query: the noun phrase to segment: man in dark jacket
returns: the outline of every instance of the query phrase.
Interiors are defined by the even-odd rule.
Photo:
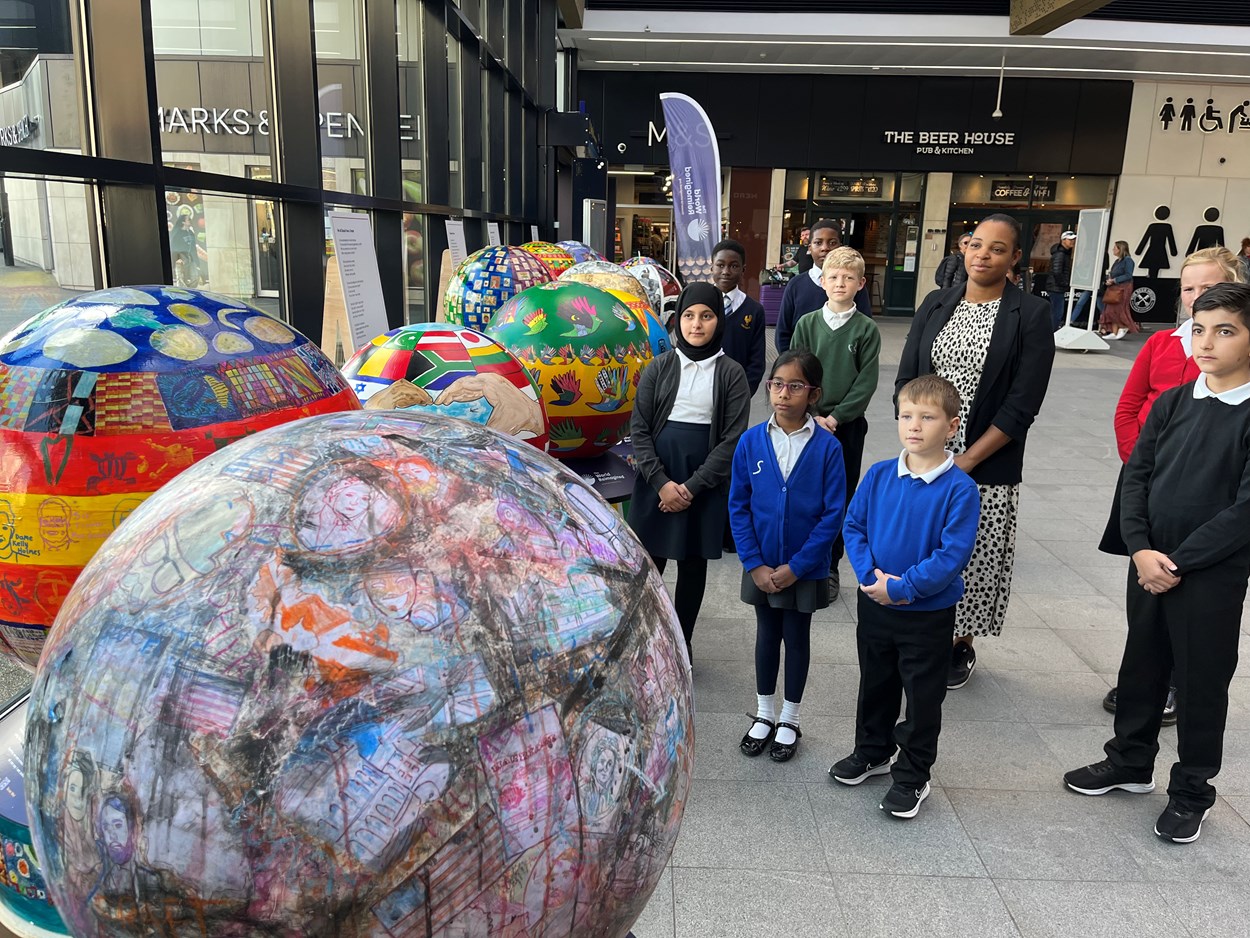
[[[935,283],[940,288],[947,288],[967,281],[967,273],[965,265],[965,256],[968,245],[971,239],[971,233],[965,233],[959,238],[957,252],[952,252],[940,262],[935,274]]]
[[[1067,230],[1062,233],[1059,243],[1051,247],[1051,266],[1047,291],[1051,305],[1053,329],[1057,331],[1064,323],[1066,296],[1070,288],[1072,261],[1072,253],[1076,238],[1075,231]]]

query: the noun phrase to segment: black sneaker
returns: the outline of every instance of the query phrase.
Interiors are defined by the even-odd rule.
[[[976,665],[976,655],[972,645],[966,642],[957,642],[952,648],[951,665],[948,673],[947,690],[961,689],[968,681]]]
[[[1067,772],[1063,777],[1066,787],[1078,793],[1086,795],[1101,795],[1117,789],[1132,793],[1148,793],[1154,791],[1155,785],[1152,776],[1129,772],[1116,767],[1108,759],[1103,761]]]
[[[1177,710],[1176,687],[1170,687],[1167,696],[1162,716],[1162,726],[1171,726],[1176,724],[1178,719]]]
[[[927,781],[921,789],[915,789],[908,785],[895,782],[880,803],[880,808],[896,817],[903,818],[912,818],[917,815],[920,805],[930,794],[930,786]]]
[[[829,775],[836,781],[846,785],[858,785],[870,777],[890,773],[890,757],[873,764],[864,758],[857,751],[852,754],[834,764],[829,771]]]
[[[1102,705],[1103,709],[1110,713],[1116,713],[1118,689],[1117,687],[1112,687],[1105,696],[1102,701]]]
[[[1210,809],[1198,811],[1187,808],[1175,799],[1170,799],[1168,804],[1155,823],[1154,833],[1164,839],[1177,843],[1191,843],[1199,839],[1202,824],[1210,813]]]

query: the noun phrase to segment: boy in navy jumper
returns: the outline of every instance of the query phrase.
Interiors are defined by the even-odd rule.
[[[844,530],[846,551],[859,582],[857,642],[861,673],[854,752],[829,769],[832,779],[853,786],[871,776],[892,773],[894,782],[879,807],[898,818],[913,818],[929,792],[930,771],[936,757],[956,606],[965,589],[960,575],[972,555],[980,511],[980,497],[975,483],[955,463],[944,447],[958,432],[960,397],[953,385],[937,375],[924,375],[906,384],[899,395],[898,433],[904,448],[899,458],[871,466],[848,507]],[[907,696],[906,719],[896,727],[901,692]],[[890,760],[897,746],[899,756],[891,769]]]
[[[746,373],[750,395],[755,394],[762,380],[765,368],[766,334],[765,312],[761,304],[742,291],[741,286],[746,260],[746,249],[737,240],[725,239],[714,246],[712,258],[712,282],[724,296],[725,321],[722,344],[725,354],[739,363]]]
[[[812,226],[809,249],[813,264],[808,271],[794,276],[787,284],[782,300],[775,332],[775,346],[779,354],[790,348],[793,334],[799,319],[806,313],[821,309],[826,303],[826,292],[821,283],[821,276],[824,259],[829,252],[841,245],[841,234],[836,222],[831,220],[819,220]],[[866,283],[859,290],[855,297],[855,307],[867,316],[873,315]]]
[[[1084,795],[1102,795],[1115,789],[1145,794],[1154,790],[1153,770],[1169,675],[1174,672],[1177,697],[1177,762],[1171,767],[1167,806],[1154,824],[1155,835],[1178,844],[1194,842],[1217,796],[1209,780],[1220,773],[1230,683],[1237,665],[1240,628],[1250,569],[1250,285],[1220,283],[1193,302],[1192,353],[1201,373],[1196,380],[1164,392],[1154,403],[1124,471],[1120,521],[1123,538],[1131,554],[1126,603],[1129,631],[1119,675],[1113,738],[1105,744],[1106,760],[1065,773],[1065,786]]]

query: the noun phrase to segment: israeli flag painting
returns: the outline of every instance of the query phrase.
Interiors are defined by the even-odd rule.
[[[663,93],[659,95],[663,108],[671,170],[675,229],[677,238],[679,271],[685,282],[707,281],[711,277],[712,248],[721,238],[721,170],[718,144],[710,121],[702,106],[685,94]]]

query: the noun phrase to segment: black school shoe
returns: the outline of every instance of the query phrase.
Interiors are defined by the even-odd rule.
[[[1117,706],[1118,687],[1112,687],[1105,696],[1102,701],[1102,705],[1103,709],[1110,713],[1115,713]]]
[[[757,716],[751,716],[752,722],[752,728],[757,723],[762,723],[770,729],[767,736],[761,739],[757,739],[751,736],[749,730],[743,737],[740,743],[740,750],[749,757],[759,756],[769,745],[772,741],[776,730],[776,724]]]
[[[1196,810],[1188,808],[1174,799],[1170,799],[1168,804],[1155,823],[1154,833],[1163,839],[1182,844],[1191,843],[1197,840],[1200,836],[1202,824],[1210,813],[1210,809]]]
[[[863,757],[857,751],[834,764],[829,771],[830,777],[840,783],[850,786],[859,785],[869,777],[887,774],[891,771],[891,761],[888,757],[876,763],[871,762]]]
[[[1161,720],[1162,726],[1171,726],[1176,724],[1178,718],[1177,711],[1176,687],[1170,687],[1166,700]],[[1102,701],[1103,710],[1115,714],[1117,707],[1118,687],[1112,687]]]
[[[957,642],[952,646],[951,663],[948,673],[947,690],[961,689],[968,682],[976,665],[976,654],[972,645],[966,642]]]
[[[799,741],[802,737],[802,732],[798,726],[787,722],[778,722],[775,728],[779,729],[783,727],[793,730],[797,736],[792,744],[782,744],[774,740],[769,751],[769,756],[772,761],[779,763],[786,762],[793,758],[797,750]]]
[[[1080,794],[1093,796],[1102,795],[1117,789],[1136,794],[1148,793],[1154,791],[1155,785],[1152,775],[1131,772],[1118,768],[1108,760],[1103,761],[1067,772],[1063,777],[1064,784],[1071,790]]]
[[[917,814],[921,803],[930,795],[930,785],[927,781],[921,789],[916,789],[907,784],[896,782],[891,787],[880,804],[880,808],[895,817],[906,819],[914,818]]]

